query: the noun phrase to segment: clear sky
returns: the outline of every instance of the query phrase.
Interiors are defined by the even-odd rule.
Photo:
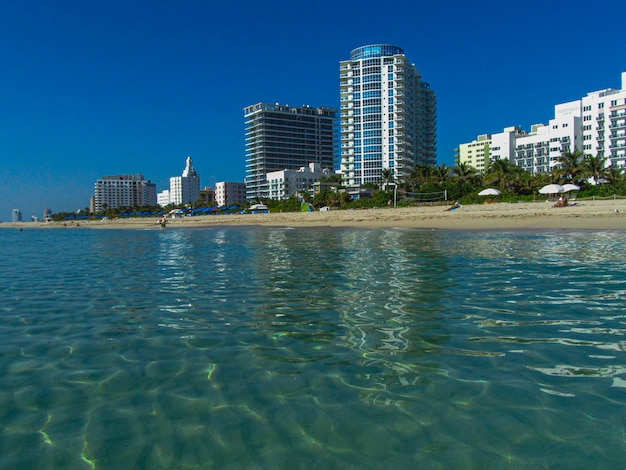
[[[96,179],[108,175],[140,173],[157,184],[158,192],[169,187],[169,177],[182,174],[187,156],[192,156],[203,186],[220,181],[243,181],[245,174],[244,107],[261,101],[284,104],[339,107],[339,61],[349,58],[351,50],[365,44],[386,43],[400,46],[436,93],[438,102],[438,163],[454,164],[454,148],[480,134],[500,132],[504,127],[546,122],[553,117],[553,105],[577,99],[591,91],[620,86],[620,73],[626,70],[626,7],[623,0],[551,0],[518,2],[445,0],[397,0],[393,2],[336,0],[299,1],[119,0],[0,0],[0,220],[9,221],[12,208],[21,208],[25,221],[49,207],[53,212],[72,211],[87,207]]]

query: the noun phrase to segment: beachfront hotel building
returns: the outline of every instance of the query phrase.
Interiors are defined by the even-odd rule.
[[[268,185],[269,199],[281,200],[289,198],[291,196],[313,191],[315,183],[319,181],[322,177],[327,178],[334,174],[330,168],[322,168],[318,163],[311,163],[307,166],[304,166],[298,169],[290,169],[271,172],[266,175]]]
[[[94,186],[94,208],[97,213],[108,208],[152,206],[157,204],[156,184],[146,179],[140,174],[128,175],[106,176],[98,180]]]
[[[277,104],[259,103],[254,105],[244,108],[246,131],[246,200],[252,201],[269,197],[267,174],[272,172],[299,168],[314,163],[323,168],[333,169],[335,152],[335,125],[338,111],[334,108],[305,106],[299,107]]]
[[[217,182],[215,185],[215,192],[214,190],[215,202],[220,206],[226,206],[238,204],[244,204],[246,201],[246,187],[245,183],[237,182]]]
[[[352,188],[368,183],[380,184],[382,169],[391,169],[395,178],[400,181],[407,177],[417,164],[434,165],[436,160],[436,95],[400,47],[384,44],[373,44],[353,49],[349,59],[340,62],[340,123],[341,145],[341,171],[343,183]]]
[[[549,120],[548,124],[534,124],[529,132],[517,127],[505,128],[502,133],[478,136],[476,141],[458,145],[456,163],[465,163],[481,171],[485,168],[488,160],[505,159],[535,175],[549,172],[558,165],[558,159],[563,153],[581,151],[585,154],[605,158],[607,163],[619,168],[626,168],[626,71],[621,76],[621,89],[606,89],[589,93],[581,99],[556,105],[554,109],[554,118]]]

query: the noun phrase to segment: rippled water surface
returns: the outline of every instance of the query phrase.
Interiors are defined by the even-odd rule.
[[[247,228],[173,230],[0,230],[0,468],[348,468],[620,468],[626,459],[626,269],[624,261],[625,232],[455,232],[388,230]]]

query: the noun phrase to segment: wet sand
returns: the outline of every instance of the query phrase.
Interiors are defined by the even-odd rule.
[[[421,229],[476,230],[537,229],[578,229],[601,230],[626,229],[626,199],[599,201],[581,201],[573,206],[557,208],[550,202],[505,203],[465,205],[453,211],[446,211],[447,206],[440,205],[405,208],[387,208],[352,210],[337,210],[324,212],[216,215],[168,219],[168,228],[251,225],[298,227],[346,227],[379,228],[389,227]],[[1,223],[0,228],[56,228],[129,229],[159,228],[158,219],[152,218],[137,219],[95,220],[62,223],[58,222]]]

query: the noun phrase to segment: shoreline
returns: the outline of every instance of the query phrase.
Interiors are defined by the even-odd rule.
[[[582,201],[573,206],[557,208],[550,202],[502,203],[465,205],[456,210],[446,211],[447,206],[443,205],[402,208],[386,208],[284,213],[213,215],[168,219],[168,228],[175,229],[180,228],[229,226],[320,227],[389,228],[458,230],[556,229],[609,230],[626,230],[626,200]],[[61,222],[10,222],[0,223],[0,228],[43,228],[74,229],[78,228],[95,229],[139,229],[158,228],[158,218],[135,218],[137,219],[88,220]]]

